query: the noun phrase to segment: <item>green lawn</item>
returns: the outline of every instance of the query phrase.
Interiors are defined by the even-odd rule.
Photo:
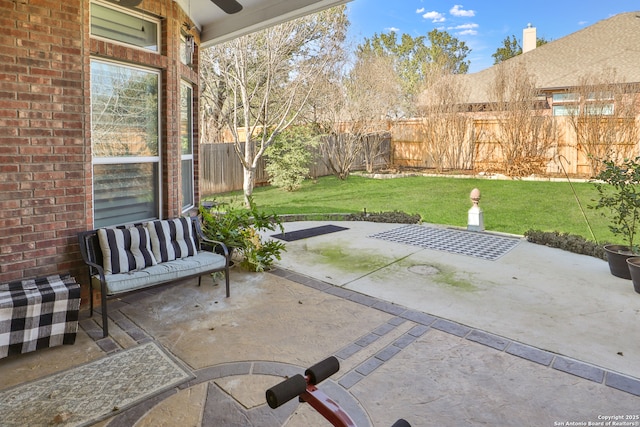
[[[254,189],[254,200],[260,209],[281,214],[341,213],[374,212],[397,210],[421,215],[423,222],[466,227],[467,223],[467,212],[471,205],[469,195],[474,186],[481,190],[480,206],[484,213],[485,230],[504,232],[521,235],[530,229],[561,232],[579,235],[589,240],[594,240],[569,183],[563,182],[476,179],[466,179],[442,177],[411,177],[380,180],[353,175],[343,182],[331,176],[318,179],[316,183],[307,180],[301,189],[295,192],[289,192],[273,187],[263,187]],[[620,242],[608,231],[607,222],[600,212],[589,208],[597,194],[593,184],[578,182],[573,185],[597,241]],[[241,191],[207,198],[221,202],[241,199]]]

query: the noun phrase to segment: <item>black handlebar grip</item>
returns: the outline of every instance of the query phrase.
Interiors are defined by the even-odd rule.
[[[309,377],[309,383],[315,385],[319,384],[319,383],[328,378],[335,373],[339,371],[340,367],[339,360],[334,356],[332,356],[320,362],[319,362],[306,370],[305,375]]]
[[[280,406],[303,393],[306,389],[307,385],[306,379],[300,374],[297,374],[272,387],[266,391],[266,399],[269,406],[273,409],[275,409]]]

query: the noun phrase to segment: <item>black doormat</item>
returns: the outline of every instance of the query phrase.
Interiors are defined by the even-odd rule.
[[[349,229],[348,228],[339,226],[331,225],[326,225],[305,229],[272,235],[271,237],[275,238],[289,242],[307,238],[340,231]]]

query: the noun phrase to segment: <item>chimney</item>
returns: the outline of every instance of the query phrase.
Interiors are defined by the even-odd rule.
[[[536,48],[537,42],[536,28],[531,26],[530,22],[527,27],[523,31],[523,53],[528,52]]]

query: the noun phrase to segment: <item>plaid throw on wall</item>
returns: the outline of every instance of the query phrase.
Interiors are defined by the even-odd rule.
[[[28,352],[43,348],[66,344],[73,344],[76,337],[80,299],[80,287],[70,275],[66,274],[13,282],[6,284],[0,284],[0,358],[10,355]]]

